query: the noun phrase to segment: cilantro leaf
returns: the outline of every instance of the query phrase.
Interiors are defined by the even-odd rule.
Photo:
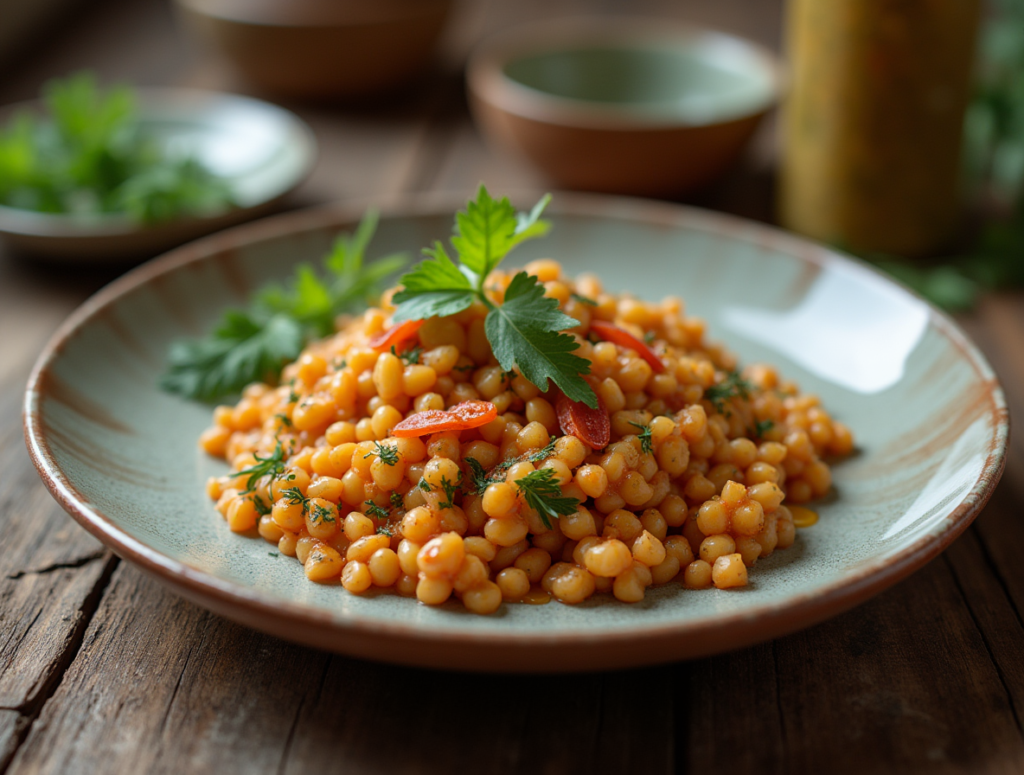
[[[537,511],[546,527],[552,528],[549,518],[556,518],[560,516],[574,513],[579,507],[579,501],[573,497],[562,496],[561,489],[556,480],[554,470],[549,468],[538,469],[519,479],[515,483],[528,505]]]
[[[513,279],[505,293],[504,303],[489,312],[485,321],[485,330],[495,356],[503,369],[517,368],[524,377],[543,391],[548,389],[549,378],[571,399],[583,402],[592,408],[597,408],[597,399],[589,385],[581,376],[590,373],[590,361],[571,353],[579,347],[572,337],[558,331],[578,325],[577,321],[558,310],[557,300],[544,296],[544,289],[533,276],[520,272]]]

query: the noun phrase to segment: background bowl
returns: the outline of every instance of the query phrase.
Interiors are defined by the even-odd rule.
[[[679,195],[701,188],[722,173],[736,159],[767,111],[777,103],[780,87],[779,67],[773,55],[748,41],[722,33],[665,22],[610,18],[523,26],[486,42],[472,56],[468,69],[469,100],[474,117],[489,140],[535,163],[559,185],[578,189],[655,196]]]
[[[206,217],[183,217],[144,225],[124,215],[111,212],[93,215],[44,213],[0,205],[0,235],[16,247],[34,254],[85,261],[101,261],[153,255],[195,238],[268,212],[289,192],[299,185],[311,170],[317,154],[314,136],[308,126],[292,113],[269,103],[244,97],[209,92],[173,89],[138,89],[140,130],[155,138],[160,145],[190,154],[227,183],[237,207]],[[39,101],[10,106],[3,112],[8,115],[24,109],[42,111]]]
[[[393,88],[413,78],[429,60],[449,12],[452,0],[255,0],[175,0],[186,23],[251,83],[268,93],[305,98],[358,97]]]

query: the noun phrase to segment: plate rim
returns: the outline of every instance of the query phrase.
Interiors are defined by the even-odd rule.
[[[434,192],[343,201],[268,217],[196,240],[140,265],[93,294],[60,325],[41,352],[31,372],[23,399],[23,431],[30,458],[48,490],[71,517],[107,547],[196,603],[249,626],[295,641],[360,657],[425,666],[472,670],[495,670],[486,654],[467,660],[466,653],[483,646],[499,649],[513,661],[500,669],[511,672],[629,667],[707,655],[763,641],[804,628],[844,611],[891,586],[939,554],[968,527],[988,501],[1004,470],[1009,436],[1009,413],[1003,389],[985,356],[950,317],[871,266],[782,229],[732,215],[674,203],[573,192],[555,192],[552,214],[600,216],[673,228],[685,224],[774,247],[821,268],[838,264],[883,284],[924,305],[930,322],[958,349],[987,388],[988,414],[994,419],[985,462],[975,482],[944,519],[942,532],[923,535],[896,558],[878,558],[820,588],[704,622],[685,620],[599,632],[580,631],[507,633],[437,630],[411,624],[332,612],[308,604],[275,602],[250,589],[164,555],[123,530],[84,497],[60,469],[50,449],[39,406],[47,371],[81,327],[121,296],[169,272],[205,260],[228,247],[236,248],[296,233],[357,222],[369,205],[378,208],[381,218],[449,215],[464,205],[466,193]],[[538,665],[534,649],[546,654],[574,651],[570,660]],[[450,647],[450,654],[427,648],[423,654],[402,653],[415,645]],[[509,192],[514,202],[537,196],[537,190]],[[620,647],[640,642],[649,644],[639,655]],[[739,637],[720,638],[722,631]]]

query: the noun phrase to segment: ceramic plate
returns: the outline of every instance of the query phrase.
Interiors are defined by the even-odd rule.
[[[270,219],[188,245],[133,271],[94,296],[59,330],[40,358],[26,391],[25,424],[29,450],[47,486],[74,518],[121,556],[148,571],[190,600],[234,620],[291,640],[371,659],[458,669],[540,671],[615,668],[693,657],[769,639],[835,615],[898,581],[941,551],[971,522],[985,502],[1002,471],[1008,428],[1005,398],[984,358],[950,319],[867,267],[785,233],[735,218],[667,204],[565,194],[555,196],[550,237],[518,248],[514,264],[544,255],[559,258],[568,272],[596,271],[609,286],[655,300],[668,293],[684,296],[690,312],[706,318],[711,338],[727,342],[745,362],[772,361],[854,429],[859,452],[834,468],[835,496],[820,505],[820,523],[799,531],[796,545],[756,564],[745,589],[689,591],[674,583],[650,590],[642,603],[628,606],[602,594],[581,605],[506,605],[492,617],[470,615],[456,601],[434,609],[388,593],[353,596],[338,586],[309,583],[297,561],[270,555],[271,544],[231,534],[204,493],[204,480],[226,466],[197,452],[196,437],[210,422],[210,408],[160,392],[156,383],[168,346],[176,338],[204,333],[227,306],[241,304],[260,283],[287,276],[295,262],[319,259],[338,231],[353,227],[363,208],[324,209]],[[448,234],[459,199],[407,201],[385,211],[372,249],[381,255],[399,249],[412,251]]]
[[[316,145],[311,129],[295,115],[269,103],[245,97],[201,91],[169,89],[139,89],[139,119],[142,129],[173,154],[195,157],[229,185],[237,207],[219,215],[143,225],[115,213],[90,216],[42,213],[0,206],[0,233],[15,245],[35,253],[79,260],[107,260],[129,256],[150,256],[187,241],[263,213],[306,178],[316,157]],[[4,108],[5,117],[21,109],[38,110],[38,102]]]

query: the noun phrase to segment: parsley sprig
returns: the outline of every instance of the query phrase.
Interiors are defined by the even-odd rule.
[[[397,307],[394,317],[395,322],[456,314],[479,300],[489,309],[485,322],[485,331],[495,356],[504,370],[516,369],[528,380],[545,391],[550,380],[570,398],[597,408],[597,397],[582,376],[589,373],[589,362],[573,353],[579,346],[571,336],[562,332],[578,325],[578,321],[561,312],[557,300],[544,296],[544,288],[535,277],[523,272],[516,273],[505,290],[503,303],[496,304],[487,293],[487,278],[513,248],[525,241],[546,234],[550,225],[540,217],[551,197],[545,195],[529,213],[517,213],[507,198],[495,200],[482,185],[475,199],[468,202],[466,209],[457,214],[451,243],[458,255],[459,265],[454,262],[440,241],[423,251],[428,257],[401,278],[403,288],[393,299]]]
[[[371,210],[365,216],[353,236],[341,235],[323,262],[323,271],[318,272],[309,264],[300,265],[288,285],[271,284],[261,289],[248,309],[227,311],[213,332],[201,339],[174,342],[169,352],[168,367],[161,380],[163,389],[191,398],[210,401],[235,393],[251,382],[275,380],[285,364],[296,359],[307,342],[334,332],[334,320],[340,314],[352,311],[375,299],[384,280],[407,262],[403,256],[394,254],[367,264],[363,257],[377,225],[377,214]]]
[[[501,462],[488,472],[475,458],[467,457],[465,459],[470,468],[471,478],[474,490],[477,495],[482,495],[488,486],[493,483],[504,481],[508,470],[515,464],[526,461],[533,463],[537,463],[553,455],[555,450],[555,440],[551,440],[545,447],[528,452]]]
[[[561,489],[556,479],[554,470],[550,468],[540,468],[515,481],[517,486],[524,498],[526,504],[536,510],[547,528],[552,528],[550,518],[556,519],[560,516],[574,513],[579,507],[579,501],[574,498],[561,495]]]

